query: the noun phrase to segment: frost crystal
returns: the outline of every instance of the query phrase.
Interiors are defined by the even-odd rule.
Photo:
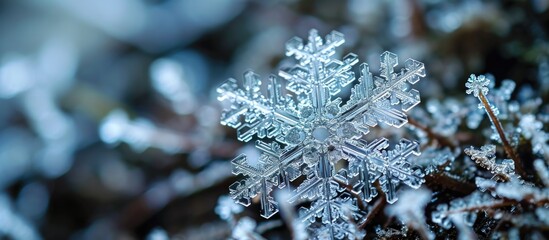
[[[477,218],[477,212],[481,211],[485,211],[484,209],[491,206],[495,204],[501,203],[501,200],[497,200],[493,199],[490,195],[476,191],[470,195],[464,198],[456,199],[450,202],[450,204],[441,204],[437,206],[435,211],[432,212],[432,221],[445,229],[449,229],[456,220],[452,215],[456,215],[457,217],[462,218],[464,222],[459,221],[459,224],[465,224],[472,227]]]
[[[309,208],[303,208],[300,215],[303,221],[313,222],[320,218],[324,224],[331,223],[332,238],[345,237],[348,221],[358,220],[363,213],[356,207],[356,201],[340,184],[352,185],[354,191],[368,201],[378,194],[372,184],[378,180],[390,203],[396,201],[396,186],[401,182],[417,189],[423,181],[423,173],[414,167],[407,159],[410,154],[418,155],[418,143],[404,139],[391,150],[387,150],[390,142],[386,139],[378,139],[368,143],[360,138],[379,123],[400,127],[407,123],[407,117],[405,113],[420,102],[419,92],[410,87],[426,75],[423,64],[412,59],[407,60],[403,69],[394,71],[399,59],[394,53],[384,52],[381,56],[381,76],[373,76],[366,62],[360,65],[358,83],[351,91],[350,99],[345,103],[337,95],[346,86],[356,80],[352,67],[358,62],[357,56],[351,53],[339,60],[333,58],[336,48],[344,43],[343,34],[333,31],[323,40],[315,30],[311,30],[307,43],[296,36],[286,43],[287,56],[293,56],[298,62],[293,68],[280,70],[277,76],[270,76],[267,81],[267,94],[263,93],[260,77],[252,72],[246,72],[241,87],[235,79],[229,79],[217,89],[220,101],[229,101],[230,108],[222,113],[221,123],[237,129],[238,139],[246,142],[255,137],[269,140],[258,140],[256,146],[262,153],[260,160],[249,160],[243,154],[233,160],[233,173],[245,175],[245,179],[230,185],[230,195],[246,207],[259,193],[261,204],[262,216],[268,218],[277,212],[277,204],[270,192],[275,188],[291,187],[289,183],[301,176],[306,177],[293,192],[290,201],[307,200],[314,201]],[[343,159],[348,162],[348,169],[339,169],[336,163]],[[280,79],[286,80],[285,91]]]
[[[506,79],[502,81],[499,88],[495,88],[495,81],[493,76],[489,74],[485,76],[480,74],[477,78],[475,75],[471,75],[466,84],[467,89],[465,93],[469,94],[473,93],[474,97],[482,101],[479,96],[480,92],[488,102],[491,109],[496,116],[501,119],[510,119],[512,115],[511,113],[518,114],[519,107],[517,102],[510,101],[511,95],[515,89],[516,85],[514,81]],[[469,128],[477,129],[484,116],[485,107],[481,102],[480,104],[472,98],[467,98],[467,104],[469,107],[469,112],[467,118],[467,123]],[[489,91],[491,94],[487,94]],[[496,137],[497,140],[500,137]]]
[[[480,150],[477,150],[472,147],[467,148],[463,151],[472,158],[477,164],[486,169],[490,171],[494,174],[497,174],[507,179],[511,176],[515,174],[515,169],[513,160],[507,159],[504,160],[497,164],[495,155],[496,149],[495,145],[488,144],[490,145],[485,145],[480,148]]]
[[[488,93],[489,89],[488,87],[490,83],[490,80],[483,75],[479,75],[478,77],[473,74],[471,74],[465,86],[467,87],[466,93],[469,94],[473,93],[474,97],[479,97],[479,94],[485,95]]]

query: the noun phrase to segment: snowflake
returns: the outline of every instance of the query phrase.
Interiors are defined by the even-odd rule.
[[[362,200],[369,201],[378,194],[373,184],[378,181],[387,196],[387,202],[396,202],[396,187],[401,182],[417,189],[423,182],[423,173],[406,159],[412,154],[419,155],[417,142],[402,139],[392,150],[388,150],[389,140],[382,138],[368,143],[361,138],[379,123],[400,127],[407,123],[407,117],[405,113],[420,102],[419,92],[410,86],[425,76],[424,64],[412,59],[406,60],[404,69],[394,71],[399,59],[394,53],[384,52],[381,56],[381,76],[372,76],[366,63],[360,65],[358,83],[352,88],[349,100],[345,103],[337,96],[344,87],[357,80],[352,68],[358,61],[358,57],[351,53],[339,60],[334,58],[336,48],[344,43],[343,34],[333,31],[323,40],[315,30],[311,30],[306,45],[302,39],[295,37],[286,43],[286,56],[293,56],[298,63],[291,68],[280,70],[277,76],[268,77],[267,94],[263,93],[260,77],[251,71],[244,74],[244,80],[241,87],[234,78],[229,79],[217,89],[220,101],[227,103],[227,108],[222,115],[221,123],[237,129],[237,139],[247,142],[257,137],[256,147],[263,153],[259,159],[248,159],[243,154],[233,160],[233,174],[243,174],[246,178],[230,186],[230,193],[233,199],[247,207],[259,193],[262,216],[268,218],[277,212],[278,204],[271,195],[274,188],[292,188],[291,182],[302,176],[289,201],[308,200],[312,201],[311,207],[301,209],[300,218],[308,223],[320,219],[325,224],[331,223],[332,238],[344,238],[348,223],[359,219],[365,212],[356,207],[358,199],[350,196],[342,185],[352,186],[352,192],[361,196]],[[286,80],[285,91],[279,79]],[[335,164],[343,159],[348,164]]]
[[[471,74],[465,86],[467,87],[466,93],[469,94],[473,93],[474,97],[479,97],[479,94],[485,95],[488,93],[489,89],[488,87],[490,83],[490,80],[483,75],[479,75],[478,77],[473,74]]]

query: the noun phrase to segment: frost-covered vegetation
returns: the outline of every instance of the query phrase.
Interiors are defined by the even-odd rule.
[[[0,1],[0,221],[0,239],[329,239],[546,239],[549,234],[549,0],[498,1],[494,0],[354,0],[332,1],[121,0],[115,1],[90,0]]]

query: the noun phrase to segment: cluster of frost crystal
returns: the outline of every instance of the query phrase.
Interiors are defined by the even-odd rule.
[[[363,222],[364,212],[357,207],[357,199],[350,195],[343,185],[352,186],[352,191],[368,202],[378,194],[373,184],[378,181],[389,203],[396,202],[396,187],[400,182],[417,189],[424,181],[422,172],[407,160],[411,154],[419,155],[417,142],[403,139],[389,151],[389,140],[382,138],[369,142],[360,139],[379,123],[401,128],[408,121],[405,113],[420,102],[419,92],[410,86],[425,76],[424,64],[412,59],[406,60],[404,68],[399,71],[394,70],[399,60],[395,54],[385,51],[381,56],[381,76],[373,76],[366,62],[360,65],[358,83],[352,89],[350,98],[345,104],[337,95],[346,86],[357,80],[352,68],[358,61],[357,55],[351,53],[339,60],[334,58],[336,48],[344,43],[343,34],[333,31],[323,40],[315,30],[311,30],[307,43],[296,36],[286,43],[287,56],[293,56],[297,61],[296,65],[268,78],[265,95],[260,77],[251,71],[244,74],[244,81],[240,84],[234,79],[229,79],[217,89],[220,101],[225,101],[229,107],[222,115],[222,124],[236,128],[238,139],[246,142],[259,137],[255,145],[262,153],[260,158],[251,160],[242,154],[233,160],[233,174],[243,174],[246,178],[230,185],[230,196],[247,207],[258,194],[261,204],[262,216],[268,218],[278,211],[278,205],[271,193],[274,188],[292,188],[292,184],[298,185],[292,192],[291,202],[306,200],[312,201],[310,207],[300,209],[300,218],[308,224],[319,220],[329,225],[332,238],[340,238],[350,234],[348,222]],[[342,159],[348,164],[336,164]],[[301,176],[303,181],[292,182]],[[280,80],[285,80],[284,86]]]
[[[464,152],[471,157],[472,160],[474,161],[480,166],[490,171],[494,174],[504,175],[507,179],[510,176],[515,174],[515,169],[514,162],[510,159],[505,159],[500,162],[495,161],[497,160],[495,155],[496,149],[495,145],[490,144],[481,146],[480,150],[474,149],[474,147],[465,148]]]
[[[441,204],[437,206],[435,211],[433,211],[432,216],[432,221],[445,229],[449,229],[452,225],[455,220],[452,216],[454,215],[464,220],[466,225],[473,226],[473,225],[477,218],[477,212],[485,210],[485,207],[488,208],[496,204],[501,203],[501,200],[496,200],[488,194],[475,191],[470,195],[464,198],[455,199],[448,204]]]

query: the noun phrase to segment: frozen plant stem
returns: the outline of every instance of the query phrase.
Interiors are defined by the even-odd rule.
[[[490,80],[483,75],[479,75],[478,77],[473,74],[471,74],[465,85],[467,87],[466,94],[473,94],[473,96],[479,99],[486,112],[487,113],[492,124],[495,128],[503,144],[504,149],[507,154],[512,160],[514,162],[515,168],[519,175],[525,176],[525,171],[524,171],[522,163],[520,159],[513,149],[506,137],[501,123],[497,117],[497,115],[494,111],[498,111],[496,107],[491,105],[486,96],[487,93],[488,95]]]
[[[501,123],[492,110],[490,103],[482,92],[479,91],[478,98],[484,106],[484,108],[496,130],[502,142],[504,149],[507,154],[514,162],[516,171],[523,177],[525,173],[520,159],[512,147],[507,139],[505,134]]]

